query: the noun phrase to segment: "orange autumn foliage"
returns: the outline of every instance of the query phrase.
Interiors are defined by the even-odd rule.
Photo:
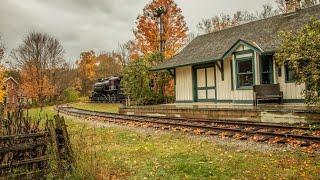
[[[96,66],[97,61],[96,58],[94,51],[89,51],[87,52],[82,52],[80,56],[80,60],[79,60],[76,62],[79,67],[78,68],[78,78],[80,83],[81,91],[82,94],[87,95],[91,90],[93,82],[95,81],[97,77]]]
[[[137,22],[136,20],[137,27],[134,31],[135,39],[130,49],[130,59],[134,60],[141,56],[147,55],[155,52],[159,50],[159,43],[160,39],[158,19],[153,17],[152,16],[156,8],[163,7],[165,8],[166,12],[162,17],[163,21],[164,33],[163,37],[165,41],[165,48],[166,46],[165,54],[165,58],[169,58],[176,54],[184,45],[187,39],[187,33],[188,29],[181,10],[173,0],[153,0],[151,3],[147,4],[143,10],[143,14],[137,17]]]
[[[5,69],[1,64],[0,66],[0,87],[4,87],[5,83]],[[4,88],[0,88],[0,102],[3,102],[4,98],[6,94],[6,92]]]
[[[96,57],[96,70],[97,78],[104,78],[115,75],[120,75],[122,71],[122,66],[121,57],[118,53],[112,52],[108,53],[103,53]]]
[[[76,62],[79,66],[80,75],[82,75],[91,80],[94,80],[96,77],[95,64],[96,66],[96,57],[94,51],[89,51],[87,52],[82,52],[80,56],[80,60]]]
[[[21,89],[25,95],[29,98],[41,100],[47,97],[50,97],[56,94],[56,88],[50,81],[48,76],[44,73],[40,73],[38,69],[33,65],[27,65],[21,69],[21,80],[22,84],[21,85]]]

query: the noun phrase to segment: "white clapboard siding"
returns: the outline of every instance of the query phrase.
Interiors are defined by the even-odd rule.
[[[176,68],[176,101],[191,101],[193,100],[192,81],[192,67],[190,66],[186,66],[188,67],[184,67]]]
[[[207,72],[207,86],[209,87],[213,87],[215,86],[215,82],[214,78],[215,76],[214,71],[214,67],[209,67],[211,68],[206,68]]]
[[[284,99],[304,99],[303,95],[302,94],[303,89],[304,91],[305,85],[305,84],[298,85],[295,83],[294,82],[290,83],[286,83],[285,80],[285,70],[284,66],[280,67],[282,68],[281,73],[281,77],[277,76],[277,81],[280,85],[281,91],[283,91]]]
[[[221,74],[221,73],[217,67],[217,100],[241,100],[252,100],[253,98],[252,90],[236,90],[235,84],[237,83],[234,80],[234,88],[232,91],[232,83],[231,68],[230,64],[232,60],[232,58],[230,57],[226,59],[225,59],[223,65],[224,63],[224,81],[222,81]]]
[[[224,60],[224,81],[222,81],[221,73],[219,69],[216,66],[216,79],[217,99],[220,100],[229,100],[232,98],[231,85],[231,71],[230,66],[231,58],[227,58],[229,59]],[[220,63],[219,61],[218,63]]]

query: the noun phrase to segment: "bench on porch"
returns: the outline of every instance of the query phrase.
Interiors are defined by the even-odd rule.
[[[280,85],[278,84],[264,84],[262,85],[254,85],[253,88],[253,105],[257,106],[259,100],[278,100],[278,103],[281,104],[283,103],[283,93],[284,92],[280,91]]]

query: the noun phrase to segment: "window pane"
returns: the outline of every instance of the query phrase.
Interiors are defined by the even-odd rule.
[[[215,90],[213,89],[208,89],[207,92],[208,95],[208,99],[215,99]]]
[[[239,87],[246,86],[252,86],[253,84],[253,74],[240,74],[239,76],[238,74],[238,79]]]
[[[273,80],[273,60],[272,56],[261,56],[261,84],[272,84]]]
[[[204,87],[206,86],[205,77],[205,69],[197,69],[197,87]]]
[[[198,94],[196,95],[198,95],[198,99],[207,99],[206,90],[198,90]]]
[[[215,86],[214,77],[214,69],[212,66],[211,68],[207,68],[207,87],[211,87]]]
[[[262,76],[261,80],[262,79],[261,85],[262,84],[271,84],[271,75],[273,74],[269,73],[263,73],[261,74]]]
[[[240,60],[236,61],[238,62],[238,73],[251,73],[252,71],[252,60],[250,59],[248,60]]]
[[[270,59],[264,58],[261,60],[261,64],[262,72],[265,73],[269,73],[271,70],[271,64],[269,60]]]
[[[294,72],[294,71],[290,69],[289,65],[286,64],[285,67],[285,77],[287,82],[291,82],[294,81],[294,75],[295,77]]]

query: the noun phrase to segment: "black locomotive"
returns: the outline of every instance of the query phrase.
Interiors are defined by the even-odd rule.
[[[124,101],[126,97],[120,87],[121,77],[117,76],[112,76],[107,78],[101,79],[99,79],[97,83],[95,83],[93,87],[93,91],[91,97],[91,101],[98,102],[107,102],[111,103],[120,102]]]

